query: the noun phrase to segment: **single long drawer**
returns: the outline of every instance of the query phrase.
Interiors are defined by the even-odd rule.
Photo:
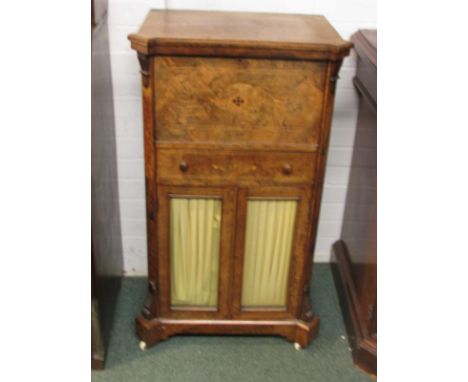
[[[311,183],[314,177],[315,159],[316,154],[312,152],[257,152],[234,150],[190,150],[162,148],[157,148],[157,179],[161,182],[189,183],[199,181],[224,184],[261,183]]]

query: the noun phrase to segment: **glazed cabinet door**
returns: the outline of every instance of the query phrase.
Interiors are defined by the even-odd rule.
[[[233,231],[235,210],[235,188],[158,186],[159,217],[158,230],[160,307],[162,316],[171,318],[224,318],[229,316],[228,296],[229,290],[229,270],[232,266],[230,262],[232,258]]]
[[[304,273],[304,266],[309,247],[309,212],[311,196],[310,187],[274,187],[242,188],[238,191],[233,298],[233,316],[241,319],[284,318],[292,318],[296,316],[301,298]]]

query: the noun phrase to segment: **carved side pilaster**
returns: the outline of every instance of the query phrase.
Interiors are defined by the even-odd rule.
[[[302,307],[300,317],[301,320],[305,321],[309,321],[313,318],[315,314],[314,314],[311,302],[310,295],[310,288],[308,284],[304,286],[302,299],[301,303]]]
[[[339,78],[339,74],[338,74],[342,64],[342,61],[337,61],[334,66],[332,70],[332,74],[330,78],[330,91],[333,96],[335,93],[337,82],[340,77]]]
[[[152,57],[139,53],[138,58],[141,70],[142,96],[144,127],[144,144],[145,166],[146,211],[147,222],[148,280],[148,292],[142,312],[143,316],[147,319],[151,319],[157,317],[159,312],[158,279],[157,238],[155,233],[157,232],[157,202],[156,179],[156,156],[154,144],[155,136],[154,99],[152,81]]]
[[[158,306],[157,302],[156,304],[157,296],[157,289],[156,282],[154,281],[149,281],[148,284],[148,290],[144,305],[142,312],[142,315],[147,319],[151,319],[157,317],[158,315],[157,309],[153,308]]]
[[[149,57],[140,53],[138,54],[138,58],[140,65],[140,69],[141,67],[140,73],[142,77],[142,84],[144,88],[147,88],[150,84],[150,61]]]

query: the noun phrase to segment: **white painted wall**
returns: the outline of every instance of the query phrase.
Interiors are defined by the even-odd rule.
[[[376,28],[377,0],[234,0],[165,0],[109,0],[109,15],[108,15],[116,124],[118,168],[124,259],[124,269],[127,275],[142,275],[147,273],[146,256],[145,205],[144,184],[142,117],[139,68],[135,52],[131,50],[127,35],[137,30],[150,8],[221,10],[316,14],[322,14],[328,19],[343,38],[348,39],[357,29],[368,28]],[[355,58],[354,53],[344,61],[340,74],[336,96],[330,147],[328,158],[315,258],[317,262],[329,262],[331,244],[340,236],[355,126],[357,115],[357,97],[351,81],[355,71]]]

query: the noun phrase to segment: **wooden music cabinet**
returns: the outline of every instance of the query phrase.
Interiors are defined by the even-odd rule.
[[[304,348],[317,334],[319,318],[312,310],[309,293],[313,249],[317,227],[336,81],[342,60],[349,52],[352,43],[344,41],[323,16],[152,10],[137,33],[129,36],[132,48],[137,51],[141,68],[143,100],[148,249],[148,296],[141,315],[135,319],[142,349],[176,334],[257,334],[282,336]]]

